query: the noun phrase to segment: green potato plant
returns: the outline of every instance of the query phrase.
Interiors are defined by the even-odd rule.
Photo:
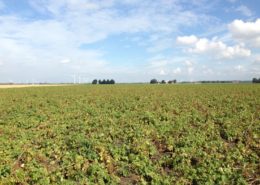
[[[235,184],[260,184],[259,157],[260,145],[259,141],[260,119],[260,86],[255,84],[173,85],[150,85],[118,85],[96,86],[88,85],[49,87],[36,87],[16,89],[0,89],[0,184],[126,184]]]

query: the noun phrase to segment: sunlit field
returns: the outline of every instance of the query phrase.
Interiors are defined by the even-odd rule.
[[[220,84],[190,85],[170,84],[168,85],[90,85],[47,87],[32,87],[12,89],[0,89],[0,184],[128,184],[260,184],[260,168],[259,164],[260,146],[260,86],[252,84]]]

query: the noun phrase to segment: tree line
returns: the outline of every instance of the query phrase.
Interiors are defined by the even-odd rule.
[[[165,80],[159,81],[156,79],[151,79],[150,82],[150,84],[173,84],[177,83],[177,80],[176,79],[172,80],[166,81]],[[109,81],[109,79],[105,80],[106,79],[100,80],[94,79],[92,82],[92,84],[115,84],[115,80],[114,79],[110,79]],[[232,83],[232,81],[220,81],[216,80],[218,81],[199,81],[202,83]],[[252,83],[260,83],[260,78],[253,78],[252,81]]]
[[[100,80],[94,79],[92,82],[92,84],[115,84],[115,80],[114,79],[108,80],[110,79],[104,80],[106,79]]]
[[[172,80],[169,80],[167,83],[165,80],[159,81],[156,79],[151,79],[150,84],[160,84],[158,83],[162,84],[166,84],[166,83],[170,84],[177,83],[177,80],[176,79]]]
[[[228,81],[222,80],[224,81],[216,80],[214,81],[200,81],[200,83],[231,83],[234,81]]]
[[[256,79],[258,78],[253,78],[252,81],[252,83],[260,83],[260,78]]]

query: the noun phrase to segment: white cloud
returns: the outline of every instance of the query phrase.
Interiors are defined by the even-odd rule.
[[[72,62],[71,61],[70,59],[69,59],[64,59],[59,62],[65,64]]]
[[[234,67],[235,70],[239,72],[244,71],[245,70],[244,66],[240,65],[238,65]]]
[[[187,71],[188,69],[188,74],[192,74],[194,70],[194,68],[192,67],[188,67]]]
[[[252,63],[251,64],[250,69],[251,67],[250,71],[254,78],[255,77],[259,77],[260,75],[260,55],[258,56],[256,56],[256,57]]]
[[[259,77],[260,75],[260,54],[256,54],[258,55],[254,55],[252,61],[250,65],[250,71],[253,77]]]
[[[174,72],[178,73],[180,69],[176,69],[175,64],[176,62],[170,57],[163,57],[159,55],[153,57],[148,60],[146,68],[143,70],[148,74],[152,75],[151,77],[161,76],[165,76],[168,78],[170,75],[175,74]]]
[[[184,61],[184,65],[185,65],[187,69],[187,72],[190,76],[194,71],[195,62],[189,60],[185,60],[187,61]]]
[[[251,73],[253,77],[259,77],[260,76],[260,72],[259,68],[254,68],[249,72]]]
[[[213,55],[217,58],[223,58],[230,59],[236,57],[246,57],[251,55],[251,51],[250,50],[245,48],[242,45],[228,46],[224,43],[214,38],[211,40],[206,39],[208,38],[198,38],[195,36],[185,36],[183,37],[177,37],[177,43],[189,47],[187,51],[191,53],[201,54],[205,53]]]
[[[189,60],[185,60],[184,62],[185,66],[190,67],[194,66],[195,63],[194,62]]]
[[[253,13],[248,7],[244,5],[240,5],[240,6],[236,8],[236,12],[237,11],[243,14],[244,15],[249,17],[253,15]]]
[[[202,73],[205,75],[213,75],[214,73],[212,69],[204,65],[203,67],[202,65]]]
[[[104,40],[110,36],[125,34],[133,35],[137,33],[149,35],[152,34],[162,35],[159,40],[153,41],[148,41],[145,46],[150,52],[159,52],[172,46],[172,39],[168,39],[170,34],[175,33],[181,27],[188,27],[203,22],[202,15],[183,9],[181,5],[176,0],[158,1],[154,1],[146,0],[142,1],[138,0],[131,1],[127,0],[122,1],[114,0],[87,1],[85,0],[59,0],[55,1],[49,0],[41,0],[37,1],[29,0],[29,4],[39,14],[33,19],[27,18],[26,15],[20,16],[19,13],[6,15],[0,15],[0,59],[6,61],[4,67],[3,71],[10,76],[17,76],[23,73],[39,76],[44,76],[48,73],[60,73],[59,76],[64,73],[99,73],[97,74],[109,73],[108,68],[109,61],[106,61],[104,54],[101,50],[82,49],[89,44]],[[161,70],[168,74],[168,70],[161,66],[156,73],[162,74]],[[121,6],[128,6],[127,11],[122,13]],[[19,65],[21,66],[20,71],[13,70]],[[141,38],[140,42],[145,42],[146,38]],[[52,72],[57,67],[59,72]],[[161,64],[151,64],[154,65],[163,65],[163,60]],[[62,62],[68,65],[60,65]],[[2,74],[0,80],[3,80]],[[41,73],[38,71],[45,71]]]
[[[166,74],[165,70],[161,69],[159,74],[165,76],[163,75],[167,75]]]
[[[177,68],[173,70],[173,74],[178,75],[182,73],[182,71],[180,67],[177,67]]]
[[[116,74],[126,79],[125,74],[129,77],[138,78],[140,74],[145,72],[154,75],[176,75],[185,77],[188,74],[193,75],[198,74],[198,66],[191,61],[184,62],[187,56],[180,56],[180,51],[172,49],[173,53],[164,50],[173,48],[176,34],[183,34],[183,30],[203,31],[208,30],[209,23],[216,23],[217,18],[208,14],[210,9],[206,12],[201,9],[195,10],[194,7],[198,7],[205,4],[205,0],[201,1],[164,0],[157,1],[145,0],[59,0],[55,1],[51,0],[28,0],[34,10],[32,13],[28,8],[26,13],[17,11],[15,14],[10,13],[7,15],[0,14],[0,61],[5,64],[1,66],[0,77],[2,81],[4,74],[11,76],[41,76],[62,75],[82,73],[91,77],[99,74],[105,78],[108,75]],[[217,39],[212,39],[200,38],[192,35],[177,38],[177,43],[187,47],[187,51],[195,54],[192,56],[197,57],[196,53],[212,55],[216,57],[231,58],[238,56],[249,56],[251,52],[242,45],[229,46]],[[136,38],[134,41],[139,43],[140,51],[133,53],[140,56],[133,56],[132,61],[139,57],[136,62],[131,69],[132,73],[128,72],[129,68],[127,62],[124,61],[120,64],[107,61],[106,58],[114,58],[113,56],[117,54],[112,51],[103,51],[109,43],[105,39],[110,38],[114,41],[123,40],[125,36],[129,38]],[[162,56],[156,59],[150,60],[149,67],[141,63],[134,65],[140,61],[146,61],[151,53],[155,55],[160,53]],[[97,43],[98,47],[93,47],[99,49],[92,49],[92,44],[103,40],[106,46],[99,46],[104,43]],[[222,28],[221,31],[211,33],[211,35],[225,32]],[[35,11],[39,12],[35,17],[31,18]],[[191,6],[185,6],[189,1]],[[131,43],[132,49],[136,43]],[[1,2],[6,2],[0,0],[0,11],[1,9]],[[141,53],[148,50],[148,53]],[[180,64],[176,65],[176,60]],[[27,13],[31,15],[26,17]],[[112,43],[116,45],[119,43]]]
[[[252,46],[256,47],[260,47],[260,19],[258,19],[254,22],[245,22],[241,20],[235,20],[230,24],[229,25],[229,30],[234,38],[241,42],[244,42],[249,44]]]
[[[75,0],[75,1],[68,0],[50,1],[52,0],[42,1],[31,1],[31,6],[40,12],[46,12],[47,15],[52,14],[56,20],[62,20],[68,30],[73,30],[80,39],[85,43],[91,43],[105,39],[110,35],[125,33],[137,33],[144,32],[152,34],[152,33],[156,33],[160,35],[165,35],[162,33],[172,33],[177,31],[181,27],[189,27],[209,20],[204,16],[194,12],[183,9],[181,4],[179,1],[173,0],[162,1],[138,0],[131,1],[127,0],[122,1],[116,0],[102,0],[97,2],[95,1]],[[167,34],[166,36],[159,41],[149,43],[148,49],[153,52],[157,52],[171,47]],[[121,6],[129,6],[126,12],[122,13],[120,10]]]
[[[161,59],[163,60],[157,60],[151,61],[149,66],[152,68],[159,68],[167,66],[169,63],[167,60]]]
[[[192,35],[191,36],[187,36],[177,37],[177,43],[185,45],[189,45],[194,44],[198,41],[198,38],[196,36]]]
[[[108,63],[102,59],[103,53],[97,50],[83,50],[78,48],[80,45],[80,41],[74,36],[73,32],[66,30],[63,24],[57,21],[43,21],[25,22],[15,17],[8,17],[0,16],[1,23],[0,36],[0,60],[4,60],[5,64],[0,72],[2,74],[4,74],[1,79],[5,76],[10,76],[17,79],[29,79],[33,77],[45,81],[48,77],[51,82],[60,78],[66,79],[66,75],[69,73],[78,73],[83,72],[87,73],[90,71],[103,71]],[[76,62],[61,66],[58,64],[69,62],[66,58]]]
[[[154,44],[146,49],[148,50],[146,51],[151,52],[159,52],[169,48],[172,47],[173,40],[168,38],[164,39],[162,38],[163,39],[154,40],[152,43]]]
[[[197,23],[198,16],[192,12],[188,11],[181,11],[180,7],[177,4],[178,1],[156,1],[152,2],[147,0],[141,1],[132,1],[124,0],[126,1],[108,0],[101,0],[97,2],[93,1],[77,0],[72,1],[70,0],[64,0],[54,1],[50,0],[44,1],[38,1],[36,2],[31,0],[31,6],[40,12],[48,11],[45,13],[50,13],[57,18],[62,19],[65,21],[69,21],[72,26],[80,23],[83,28],[86,29],[86,23],[98,32],[102,31],[106,35],[111,32],[126,32],[151,31],[162,31],[171,32],[177,28],[180,24],[184,25]],[[120,4],[127,5],[135,5],[125,13],[128,16],[125,16],[117,9]],[[172,14],[167,13],[171,9]],[[121,25],[116,27],[115,25]],[[158,11],[159,9],[163,11]]]
[[[108,6],[108,4],[112,5],[111,1],[104,1],[102,0],[98,2],[100,3],[95,3],[90,1],[78,0],[56,0],[58,1],[47,0],[43,1],[43,0],[36,1],[32,0],[29,0],[29,4],[32,5],[30,6],[41,13],[50,13],[56,16],[60,16],[62,13],[63,12],[71,11],[73,12],[80,11],[78,12],[85,11],[94,11]]]
[[[260,55],[259,55],[255,56],[255,57],[252,64],[259,67],[259,71],[260,69]]]

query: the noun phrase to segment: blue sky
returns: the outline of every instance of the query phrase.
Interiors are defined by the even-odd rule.
[[[82,82],[91,82],[94,78],[101,79],[114,79],[118,82],[147,82],[152,78],[168,80],[175,79],[179,81],[212,80],[250,80],[254,77],[260,77],[260,1],[254,0],[125,0],[0,0],[0,82],[16,82],[20,83],[33,82],[73,82],[74,80]]]

